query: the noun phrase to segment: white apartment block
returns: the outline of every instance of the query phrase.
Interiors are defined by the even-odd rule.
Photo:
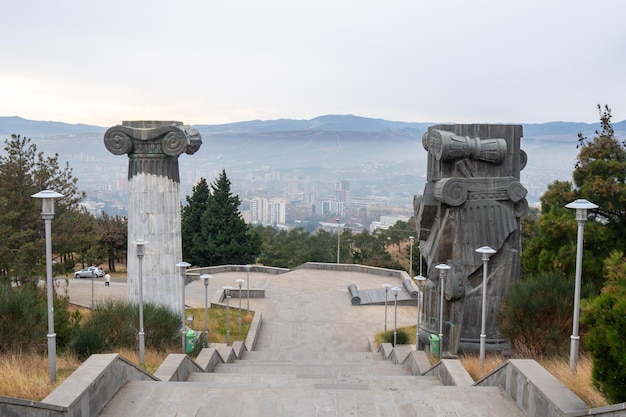
[[[250,203],[250,222],[255,223],[260,223],[264,225],[286,224],[286,200],[274,198],[270,199],[259,197],[254,197]]]

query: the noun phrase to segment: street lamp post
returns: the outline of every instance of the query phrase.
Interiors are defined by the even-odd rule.
[[[145,246],[148,242],[142,239],[137,239],[134,243],[137,248],[136,253],[138,260],[139,293],[139,330],[138,334],[139,346],[139,362],[141,366],[145,366],[145,338],[143,314],[143,295],[142,272],[142,262],[145,252]]]
[[[186,344],[185,338],[186,334],[185,327],[185,290],[186,272],[186,268],[190,266],[191,264],[187,262],[183,261],[176,264],[177,267],[179,267],[182,280],[181,293],[182,302],[181,309],[181,330],[182,350],[182,354],[186,354]]]
[[[231,297],[231,293],[232,287],[228,285],[223,287],[224,293],[226,300],[226,342],[227,346],[230,346],[230,335],[229,314],[229,301]]]
[[[54,217],[54,200],[63,197],[63,195],[51,190],[44,190],[30,196],[42,200],[42,210],[41,214],[45,225],[46,272],[47,301],[48,319],[48,332],[47,336],[48,352],[48,361],[49,380],[50,384],[56,383],[56,335],[54,331],[53,285],[52,262],[51,222]]]
[[[341,231],[339,223],[339,218],[336,218],[337,226],[337,232],[338,237],[337,242],[337,264],[341,263],[340,262],[340,239]]]
[[[94,298],[94,283],[95,273],[92,272],[91,279],[91,308],[93,311],[95,303]]]
[[[247,275],[246,276],[247,297],[247,312],[251,311],[250,310],[250,288],[249,284],[250,270],[251,266],[249,264],[245,266]]]
[[[479,357],[480,370],[483,371],[484,365],[486,346],[486,306],[487,300],[486,296],[487,292],[488,263],[491,255],[497,252],[492,248],[488,246],[483,246],[474,250],[474,251],[482,255],[483,269],[482,286],[482,297],[481,320],[481,325]]]
[[[199,278],[203,279],[205,290],[205,318],[204,341],[204,347],[207,348],[209,347],[208,338],[208,324],[209,320],[208,313],[208,290],[209,280],[213,277],[209,274],[202,274]]]
[[[239,288],[239,312],[238,327],[238,331],[241,335],[242,319],[242,312],[241,299],[241,295],[242,285],[244,281],[243,279],[239,279],[235,280],[237,281]]]
[[[440,299],[439,330],[439,343],[440,353],[439,357],[442,358],[443,350],[443,314],[444,292],[444,288],[445,280],[448,270],[452,268],[446,264],[439,264],[434,267],[440,271]]]
[[[419,349],[419,330],[421,322],[420,300],[422,295],[422,283],[427,279],[420,275],[419,275],[414,278],[417,282],[418,290],[417,305],[417,309],[416,332],[416,351],[420,350]]]
[[[394,302],[394,328],[393,341],[393,345],[395,348],[397,341],[397,303],[398,293],[402,290],[398,287],[393,287],[392,290],[394,297],[395,301]]]
[[[570,354],[570,373],[575,376],[577,367],[579,340],[578,330],[579,324],[579,313],[582,267],[583,238],[584,230],[584,225],[587,219],[587,210],[594,209],[598,207],[597,205],[584,199],[578,199],[564,206],[576,210],[576,220],[578,224],[577,235],[576,267],[575,272],[575,287],[573,321],[573,329],[571,337]]]
[[[410,246],[410,267],[409,276],[412,277],[413,277],[413,269],[412,271],[413,263],[413,248],[414,236],[409,236]]]
[[[387,283],[383,284],[383,285],[385,292],[385,302],[384,307],[385,305],[384,314],[385,319],[384,322],[384,332],[386,335],[387,329],[387,310],[388,292],[391,285]]]

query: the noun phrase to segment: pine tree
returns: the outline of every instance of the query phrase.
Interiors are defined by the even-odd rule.
[[[238,196],[232,194],[230,188],[231,184],[224,169],[219,177],[211,184],[209,193],[205,181],[201,180],[194,190],[192,197],[187,199],[189,204],[183,211],[182,227],[183,237],[183,258],[194,265],[203,266],[230,264],[246,264],[254,262],[261,249],[261,241],[259,235],[252,232],[241,216],[239,210],[240,201]]]
[[[193,265],[204,265],[204,259],[202,258],[200,249],[203,245],[200,227],[202,215],[207,209],[210,196],[209,187],[205,178],[201,178],[199,182],[193,188],[192,195],[186,197],[187,204],[182,210],[181,226],[183,259]]]
[[[76,209],[75,205],[84,198],[84,193],[77,190],[77,181],[68,165],[63,168],[59,165],[58,155],[46,156],[27,138],[12,134],[11,139],[5,140],[4,155],[0,155],[0,225],[3,241],[0,247],[0,269],[18,276],[24,281],[30,276],[40,273],[44,266],[39,261],[43,259],[44,251],[41,212],[41,202],[30,196],[45,189],[50,189],[65,195],[62,199],[55,201],[55,220],[58,224],[63,218]],[[72,237],[70,233],[53,233],[53,249],[61,247]]]

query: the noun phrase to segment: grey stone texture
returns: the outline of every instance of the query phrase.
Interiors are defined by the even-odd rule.
[[[427,342],[430,333],[439,333],[440,275],[435,265],[445,263],[452,267],[447,273],[444,288],[444,321],[461,325],[460,344],[462,349],[477,349],[481,327],[482,267],[481,255],[475,252],[478,247],[489,246],[496,251],[489,263],[487,286],[486,331],[488,348],[503,342],[495,320],[495,313],[510,284],[518,278],[520,271],[520,217],[527,212],[526,189],[520,184],[520,172],[526,164],[526,154],[519,148],[523,128],[518,125],[461,124],[430,126],[423,138],[423,146],[428,152],[428,175],[424,193],[415,199],[416,223],[420,250],[426,262],[428,280],[425,286],[424,313],[425,317],[424,332],[419,332],[423,342]],[[443,342],[446,351],[449,338],[446,334]]]
[[[182,293],[184,285],[179,270],[175,265],[182,260],[182,247],[178,157],[183,153],[192,154],[198,150],[202,142],[197,130],[180,122],[158,121],[130,121],[110,128],[105,132],[104,141],[106,148],[115,155],[127,154],[129,159],[128,176],[128,299],[135,302],[139,301],[139,269],[135,241],[142,238],[149,243],[145,247],[145,255],[142,262],[143,298],[145,302],[152,302],[166,306],[175,311],[180,311],[182,307]]]

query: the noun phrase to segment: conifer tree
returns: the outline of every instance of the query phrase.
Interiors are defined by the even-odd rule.
[[[209,187],[205,178],[200,178],[200,180],[193,188],[192,195],[186,197],[187,204],[182,210],[181,226],[183,259],[193,265],[204,266],[205,260],[201,257],[202,239],[200,229],[201,220],[203,213],[207,210],[210,193]]]
[[[58,160],[58,155],[46,156],[27,138],[12,134],[10,139],[5,140],[4,154],[0,155],[0,232],[3,238],[0,248],[0,269],[4,275],[18,275],[23,282],[30,276],[41,273],[43,266],[41,262],[44,253],[41,212],[41,202],[30,196],[45,189],[50,189],[65,195],[62,199],[55,201],[55,224],[61,223],[64,217],[76,210],[76,204],[84,198],[84,193],[79,191],[77,185],[77,178],[73,177],[72,171],[67,163],[62,169]],[[72,233],[53,233],[53,247],[58,254],[58,248],[66,247],[68,239],[73,239]]]
[[[232,194],[230,188],[231,184],[224,169],[219,177],[210,185],[210,192],[203,178],[194,189],[193,195],[187,199],[189,204],[183,211],[182,227],[183,239],[183,258],[194,265],[203,266],[230,264],[246,264],[254,262],[261,250],[261,241],[259,235],[252,232],[241,216],[239,210],[240,201],[238,196]]]

